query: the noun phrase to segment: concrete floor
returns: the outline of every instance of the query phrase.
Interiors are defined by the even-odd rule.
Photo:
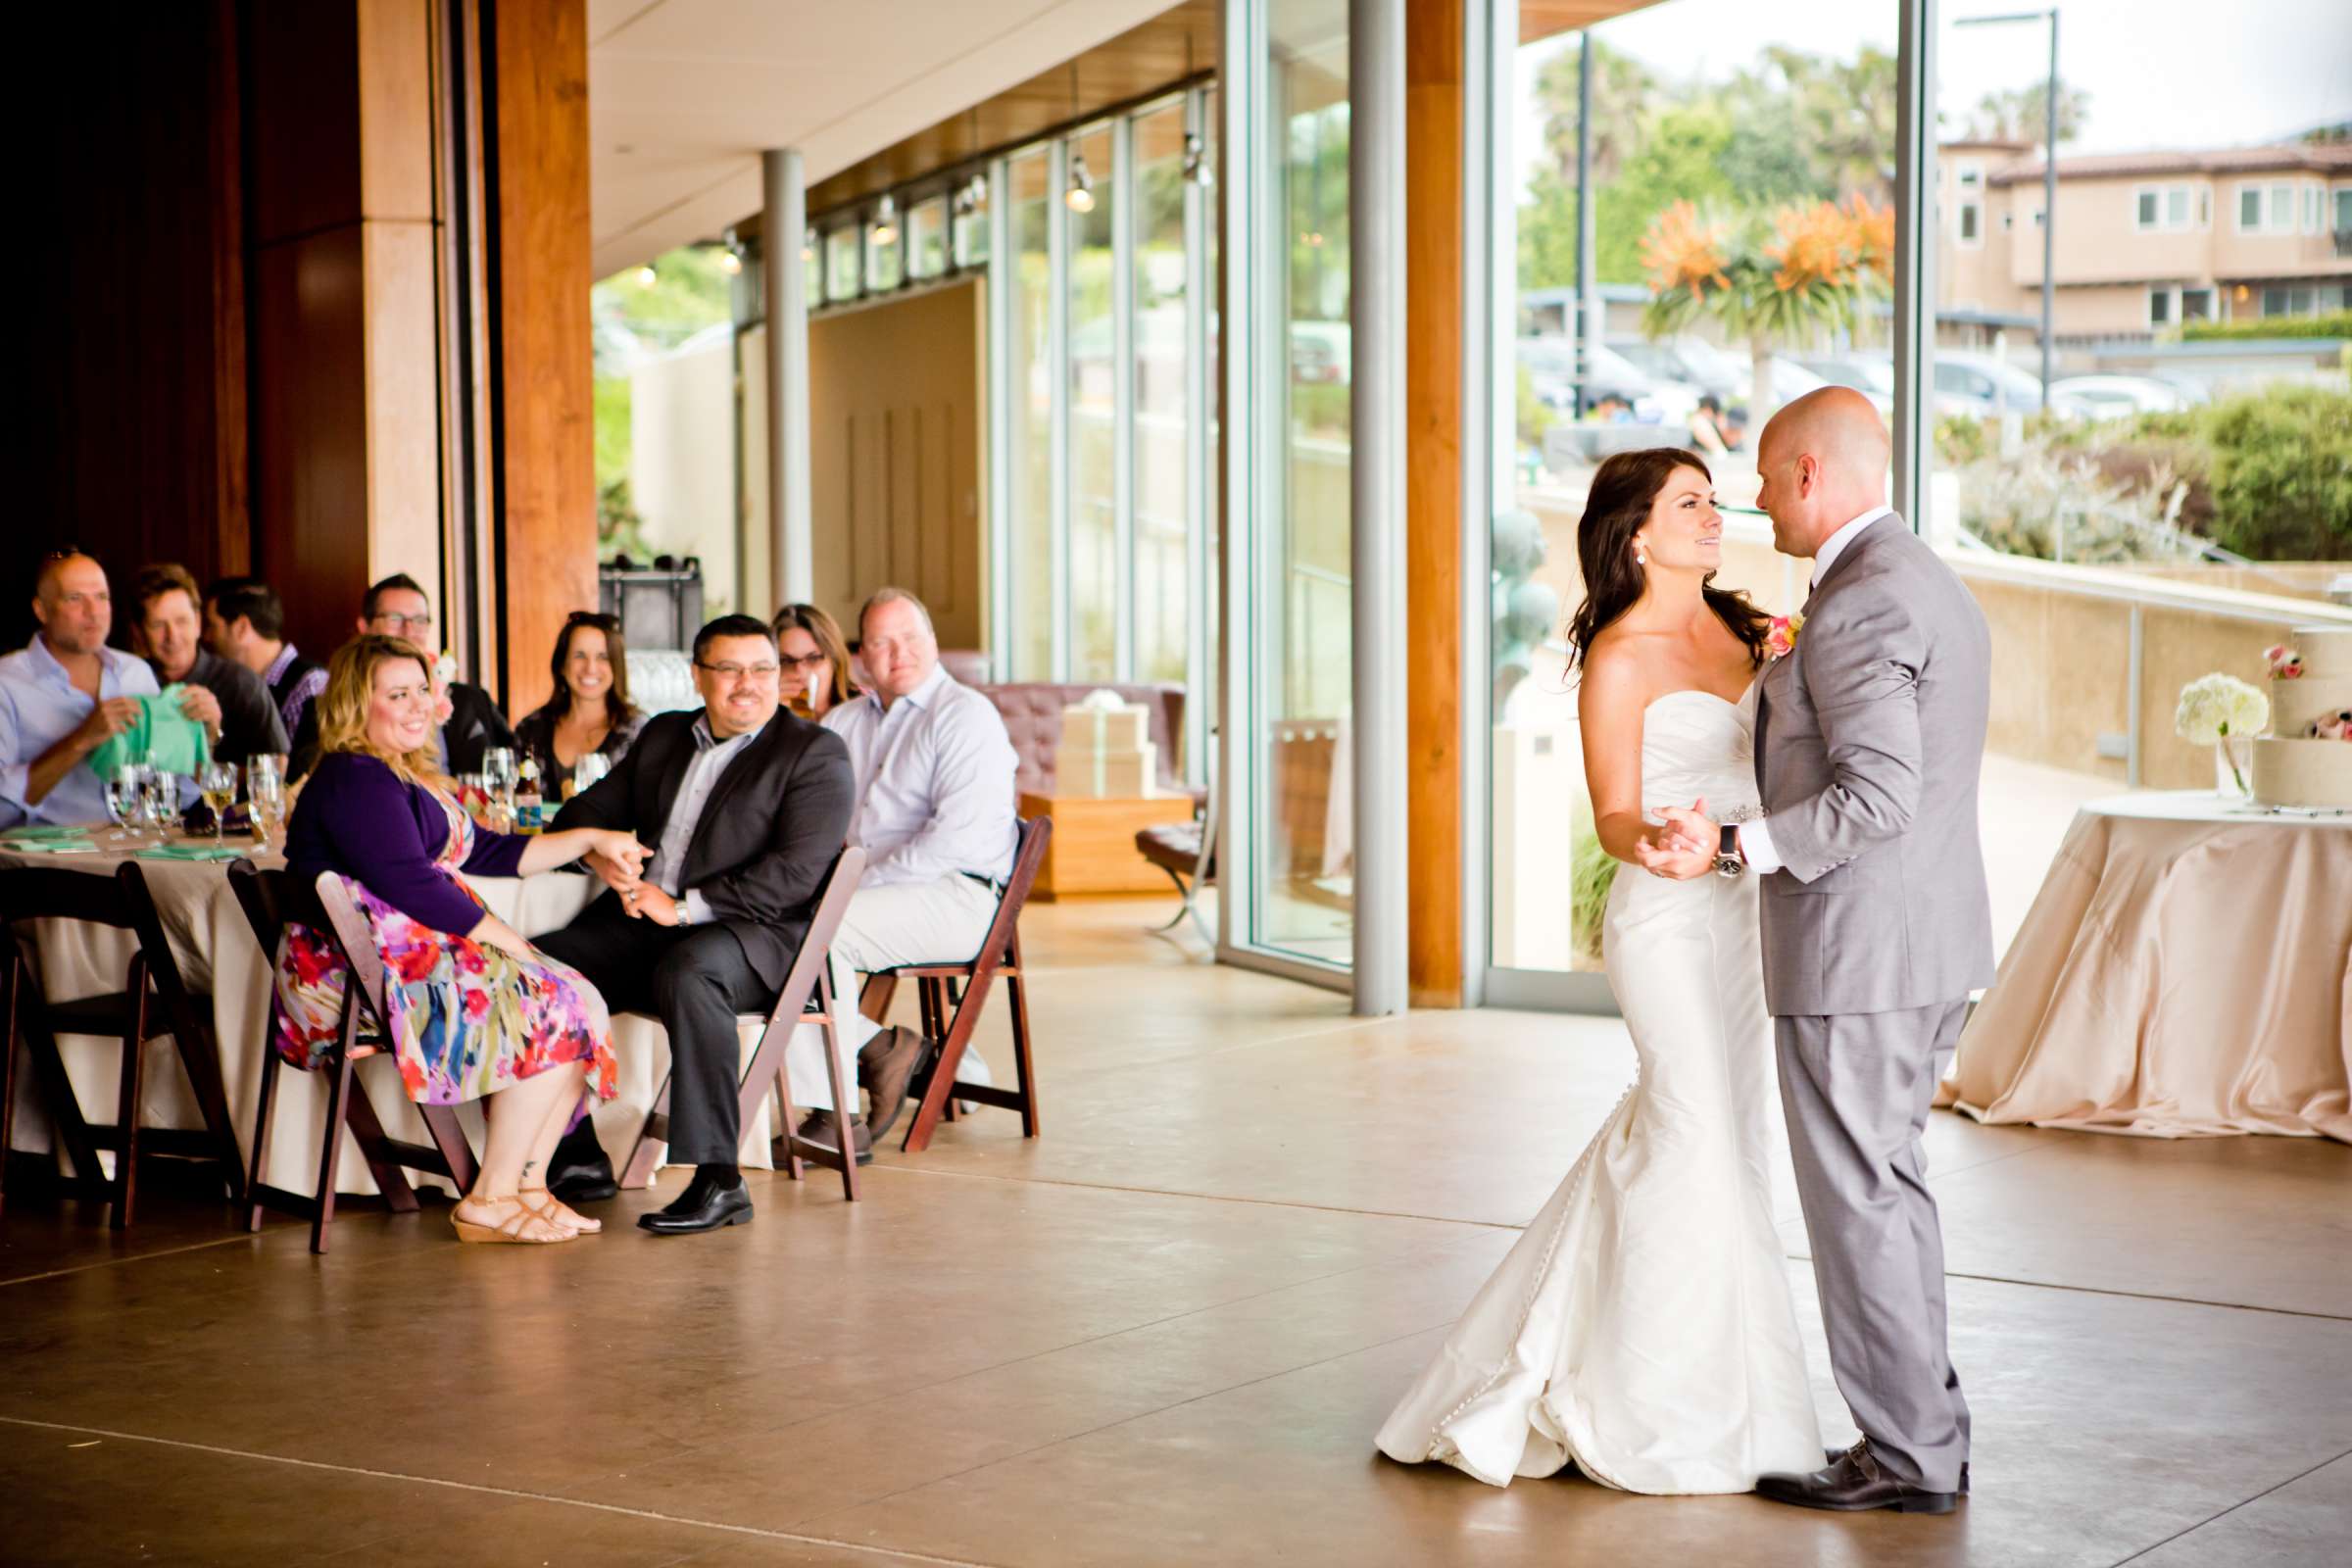
[[[1197,949],[1139,934],[1158,903],[1060,905],[1031,915],[1046,1138],[1025,1146],[1006,1112],[948,1126],[925,1156],[884,1154],[854,1209],[833,1183],[755,1176],[758,1222],[704,1238],[657,1242],[628,1223],[681,1181],[602,1206],[611,1234],[549,1250],[459,1248],[438,1206],[411,1218],[351,1211],[322,1261],[291,1221],[246,1238],[212,1204],[147,1186],[138,1227],[117,1240],[98,1210],[13,1195],[0,1230],[0,1559],[9,1563],[676,1564],[2343,1564],[2352,1545],[2352,1149],[2285,1138],[2166,1143],[1936,1121],[1931,1145],[1949,1247],[1954,1350],[1978,1416],[1974,1498],[1949,1518],[1811,1515],[1747,1498],[1642,1499],[1560,1479],[1491,1490],[1448,1470],[1393,1466],[1370,1448],[1379,1419],[1623,1090],[1632,1055],[1615,1022],[1485,1011],[1354,1022],[1337,996],[1197,961]],[[1792,1200],[1782,1194],[1791,1273],[1828,1435],[1850,1433],[1830,1378]]]

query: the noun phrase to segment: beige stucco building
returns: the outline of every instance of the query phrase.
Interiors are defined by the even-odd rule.
[[[2054,324],[2061,343],[2146,338],[2189,320],[2314,315],[2352,306],[2352,145],[2316,143],[2188,152],[2125,153],[2060,158],[2058,165]],[[1939,310],[2037,318],[2042,260],[2043,168],[2030,143],[1962,139],[1939,147],[1936,285]]]

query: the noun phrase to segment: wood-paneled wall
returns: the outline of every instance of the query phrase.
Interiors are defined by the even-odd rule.
[[[1417,677],[1408,690],[1408,741],[1413,759],[1407,793],[1410,902],[1409,991],[1415,1005],[1458,1006],[1463,999],[1464,954],[1463,824],[1460,680],[1463,654],[1462,529],[1474,522],[1461,516],[1462,122],[1464,0],[1416,0],[1406,9],[1406,423],[1411,461],[1406,469],[1407,625],[1413,628]]]
[[[130,580],[143,563],[175,559],[200,577],[247,568],[245,293],[240,232],[237,15],[234,0],[168,6],[43,8],[21,19],[17,41],[26,65],[10,84],[11,145],[23,153],[14,174],[21,282],[12,394],[19,406],[11,447],[11,522],[0,530],[0,640],[13,649],[30,636],[29,586],[39,556],[69,542],[90,550],[110,571],[118,594],[117,642],[124,642]]]
[[[496,233],[491,272],[496,417],[501,461],[495,476],[501,568],[497,589],[505,651],[503,687],[511,710],[545,695],[547,656],[567,612],[597,605],[590,300],[591,272],[586,0],[484,0],[493,36],[485,81],[486,115],[494,123],[492,211]]]
[[[851,617],[867,594],[887,584],[905,588],[925,601],[943,648],[981,648],[986,592],[984,510],[981,501],[981,286],[976,280],[863,309],[825,316],[810,324],[811,483],[814,517],[813,560],[819,604],[851,627]]]

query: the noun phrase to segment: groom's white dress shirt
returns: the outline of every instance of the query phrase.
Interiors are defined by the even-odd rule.
[[[1862,514],[1839,527],[1822,545],[1815,556],[1808,592],[1821,581],[1837,559],[1861,531],[1882,517],[1892,514],[1891,507],[1881,505]],[[1739,825],[1736,831],[1736,841],[1741,856],[1753,871],[1760,875],[1782,870],[1785,863],[1774,850],[1767,821],[1757,820]]]

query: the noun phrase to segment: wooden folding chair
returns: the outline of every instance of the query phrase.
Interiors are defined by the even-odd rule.
[[[782,1100],[783,1130],[776,1142],[783,1150],[783,1166],[791,1180],[801,1180],[805,1162],[839,1168],[847,1200],[858,1200],[859,1184],[853,1141],[843,1136],[841,1149],[830,1150],[799,1138],[785,1066],[786,1052],[799,1025],[815,1024],[821,1029],[830,1089],[839,1118],[853,1105],[841,1071],[837,1011],[827,961],[830,947],[866,864],[862,849],[842,850],[828,876],[796,958],[771,1008],[764,1014],[742,1014],[737,1023],[760,1022],[760,1040],[739,1086],[739,1126],[750,1125],[767,1095],[773,1092]],[[670,1080],[666,1075],[626,1162],[621,1186],[640,1189],[649,1183],[668,1138]]]
[[[74,1172],[67,1191],[111,1201],[110,1226],[123,1230],[133,1217],[139,1157],[144,1152],[169,1152],[209,1158],[221,1164],[226,1193],[238,1191],[237,1152],[220,1092],[219,1063],[212,1040],[179,977],[138,865],[125,860],[113,876],[61,867],[17,867],[0,878],[0,957],[6,957],[7,1043],[0,1050],[0,1154],[7,1149],[13,1119],[14,1064],[21,1042],[39,1079],[41,1096]],[[129,932],[141,944],[128,962],[122,990],[61,1003],[48,1002],[39,979],[36,956],[13,929],[17,921],[77,920]],[[206,1130],[140,1129],[145,1042],[171,1034],[206,1117]],[[59,1035],[107,1037],[122,1043],[117,1116],[112,1124],[92,1123],[83,1115],[57,1043]],[[108,1181],[96,1155],[101,1148],[117,1153],[115,1177]]]
[[[368,925],[337,874],[324,871],[312,886],[283,870],[264,870],[241,858],[229,867],[229,881],[267,958],[274,965],[280,938],[287,924],[301,924],[324,937],[348,974],[337,1041],[327,1049],[320,1070],[328,1074],[328,1106],[321,1139],[318,1194],[313,1199],[265,1184],[274,1092],[280,1061],[271,1026],[266,1022],[247,1197],[247,1229],[259,1231],[266,1206],[311,1217],[313,1253],[324,1253],[336,1204],[336,1176],[345,1126],[349,1127],[388,1206],[395,1212],[416,1212],[420,1205],[403,1168],[446,1177],[463,1193],[474,1184],[478,1168],[453,1105],[417,1104],[431,1140],[431,1148],[388,1137],[354,1070],[359,1060],[388,1052],[386,973]]]
[[[942,1042],[938,1057],[925,1077],[909,1089],[921,1099],[918,1110],[902,1143],[902,1152],[922,1152],[953,1099],[1018,1110],[1026,1139],[1038,1137],[1040,1123],[1017,925],[1019,915],[1044,860],[1051,834],[1051,819],[1020,820],[1014,864],[988,932],[974,957],[966,962],[911,964],[870,975],[861,1000],[868,1016],[883,1019],[900,980],[916,981],[923,1035]],[[1017,1086],[1012,1090],[962,1082],[956,1076],[976,1026],[993,980],[1004,977],[1010,1004]]]

